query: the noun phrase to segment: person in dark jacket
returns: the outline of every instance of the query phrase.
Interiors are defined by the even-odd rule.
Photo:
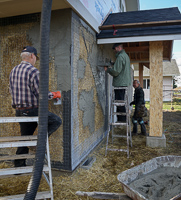
[[[133,83],[133,87],[135,88],[134,97],[134,102],[133,100],[130,104],[131,107],[131,105],[135,105],[135,110],[134,114],[132,118],[133,126],[133,130],[132,134],[135,135],[137,134],[137,121],[140,124],[141,128],[141,134],[146,136],[147,135],[146,133],[146,129],[142,116],[139,115],[140,110],[143,104],[144,106],[145,102],[144,97],[144,92],[142,88],[140,86],[140,82],[138,80],[134,80]]]

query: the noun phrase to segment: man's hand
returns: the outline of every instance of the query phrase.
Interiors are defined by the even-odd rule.
[[[114,65],[115,62],[114,62],[110,60],[110,64],[113,65]]]
[[[49,92],[48,95],[48,100],[54,99],[53,98],[54,96],[52,92]]]
[[[108,67],[106,65],[105,67],[104,65],[104,69],[106,72]]]

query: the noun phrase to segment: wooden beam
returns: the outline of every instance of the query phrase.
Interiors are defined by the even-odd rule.
[[[149,46],[140,46],[136,47],[124,47],[124,48],[127,53],[130,52],[136,52],[134,53],[139,52],[149,52]]]
[[[88,192],[78,191],[77,190],[76,195],[83,196],[87,197],[87,196],[97,199],[112,199],[127,200],[131,200],[131,198],[129,198],[126,194],[122,193],[116,193],[100,192]]]
[[[128,53],[129,57],[130,57],[131,63],[149,63],[149,60],[145,59],[138,58],[136,59],[132,59],[129,54],[131,53]]]
[[[170,44],[169,51],[170,49],[169,56],[168,60],[171,61],[172,55],[173,43],[173,39],[171,42],[170,40]]]
[[[163,42],[159,41],[154,41],[156,42],[150,42],[150,68],[150,129],[149,136],[161,137],[162,136],[163,128],[163,110],[162,112],[163,106]]]
[[[148,68],[149,70],[150,66],[149,63],[142,63],[143,65],[144,66]]]
[[[99,30],[106,30],[117,29],[132,28],[147,27],[158,26],[162,26],[177,25],[181,25],[181,20],[171,20],[169,21],[161,21],[145,22],[135,23],[119,24],[107,25],[99,26]]]
[[[140,85],[143,89],[143,64],[141,63],[139,63],[139,77]]]

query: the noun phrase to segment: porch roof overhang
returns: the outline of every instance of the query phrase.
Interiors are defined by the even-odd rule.
[[[99,29],[101,30],[97,37],[97,44],[104,44],[123,43],[125,49],[129,56],[132,63],[147,63],[148,67],[149,59],[149,41],[163,41],[163,60],[167,61],[171,61],[173,42],[175,40],[181,40],[181,15],[178,8],[167,8],[165,9],[159,9],[139,11],[128,12],[122,13],[114,13],[109,15],[107,19],[104,23]]]

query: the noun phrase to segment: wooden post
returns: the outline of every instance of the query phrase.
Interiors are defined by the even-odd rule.
[[[163,104],[163,42],[161,41],[150,42],[149,58],[150,60],[150,129],[149,136],[162,137],[163,127],[163,110],[162,112]]]
[[[141,63],[139,63],[139,77],[140,85],[143,89],[143,64]]]

